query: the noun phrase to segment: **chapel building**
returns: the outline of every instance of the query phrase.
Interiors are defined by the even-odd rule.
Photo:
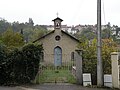
[[[54,30],[43,36],[34,41],[35,42],[33,43],[38,42],[43,45],[43,62],[47,64],[50,64],[56,66],[61,66],[65,64],[67,62],[71,62],[69,61],[74,60],[74,53],[77,48],[78,50],[77,46],[79,42],[80,41],[71,35],[62,30],[61,29],[61,22],[64,21],[60,18],[58,17],[56,18],[53,20],[52,20],[54,23]]]

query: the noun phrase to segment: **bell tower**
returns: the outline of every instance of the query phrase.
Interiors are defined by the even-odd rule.
[[[54,30],[59,29],[61,29],[61,23],[63,20],[57,16],[57,18],[56,18],[53,20],[52,20],[54,23]]]

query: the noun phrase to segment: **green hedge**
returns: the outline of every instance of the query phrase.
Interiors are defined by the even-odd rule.
[[[7,57],[5,50],[6,49],[5,46],[4,47],[1,43],[0,46],[0,84],[4,84],[4,82],[7,78],[6,65],[7,65],[6,61],[7,63],[6,59],[6,55]]]
[[[39,45],[30,44],[26,45],[20,49],[16,49],[8,54],[7,56],[5,51],[1,49],[0,52],[0,53],[4,53],[0,55],[0,58],[3,58],[1,59],[0,60],[0,75],[1,73],[0,78],[0,84],[8,84],[6,85],[13,84],[20,84],[29,83],[33,80],[34,80],[39,68],[40,57],[41,55],[42,50],[42,46],[40,45]]]

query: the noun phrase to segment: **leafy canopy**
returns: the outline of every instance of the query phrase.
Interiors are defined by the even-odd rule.
[[[24,45],[24,43],[23,36],[19,33],[16,32],[16,33],[11,29],[13,28],[8,28],[7,31],[2,34],[2,40],[5,45],[9,48],[11,49],[15,47],[20,47]]]
[[[93,84],[97,83],[96,82],[97,72],[97,41],[96,39],[90,40],[83,38],[81,39],[82,43],[79,43],[78,47],[83,50],[83,72],[86,73],[91,73],[93,78]],[[102,54],[103,68],[104,74],[111,74],[111,52],[118,50],[116,48],[116,43],[111,39],[102,39]]]

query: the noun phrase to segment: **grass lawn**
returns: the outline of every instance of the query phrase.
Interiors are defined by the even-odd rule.
[[[76,83],[76,80],[73,76],[69,70],[62,69],[54,70],[48,70],[50,69],[46,70],[48,69],[44,70],[42,74],[38,74],[36,78],[36,83],[72,83],[72,84]]]

